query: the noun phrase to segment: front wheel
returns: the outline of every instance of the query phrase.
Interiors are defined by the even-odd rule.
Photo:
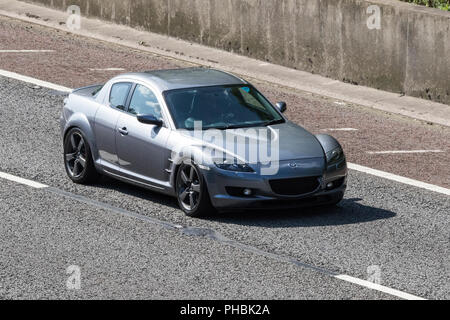
[[[176,181],[176,189],[178,202],[180,207],[188,217],[197,217],[204,216],[215,212],[210,200],[206,184],[197,166],[193,163],[183,163],[178,170]]]
[[[86,140],[81,130],[74,128],[67,133],[64,143],[64,158],[66,173],[73,182],[81,184],[85,184],[94,182],[98,179],[99,175],[96,170],[89,145]]]

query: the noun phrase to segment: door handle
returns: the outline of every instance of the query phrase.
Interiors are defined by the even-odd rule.
[[[126,127],[122,127],[124,128],[119,128],[118,131],[123,135],[128,135],[128,132]]]

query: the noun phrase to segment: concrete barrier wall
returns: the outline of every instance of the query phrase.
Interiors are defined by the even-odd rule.
[[[95,17],[223,49],[266,61],[322,75],[347,82],[405,94],[450,104],[450,12],[412,5],[393,0],[162,0],[26,0],[64,10],[71,5],[80,5],[82,15]]]

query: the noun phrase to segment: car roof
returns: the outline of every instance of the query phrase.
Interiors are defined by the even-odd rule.
[[[224,85],[247,84],[247,82],[231,74],[218,70],[206,68],[196,67],[194,68],[173,69],[165,70],[158,70],[136,73],[129,73],[117,76],[115,79],[121,80],[121,78],[128,79],[140,80],[151,84],[162,92],[169,90],[188,88],[209,86]]]

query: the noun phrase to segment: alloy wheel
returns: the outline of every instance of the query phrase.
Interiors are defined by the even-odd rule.
[[[191,165],[184,165],[180,170],[180,177],[177,183],[178,196],[181,204],[186,210],[191,211],[195,209],[198,205],[201,197],[201,185],[199,173],[195,167]]]
[[[70,139],[65,153],[65,157],[66,165],[71,176],[75,178],[79,177],[83,174],[86,169],[87,165],[87,157],[86,146],[83,136],[78,132],[73,132],[69,139]]]

